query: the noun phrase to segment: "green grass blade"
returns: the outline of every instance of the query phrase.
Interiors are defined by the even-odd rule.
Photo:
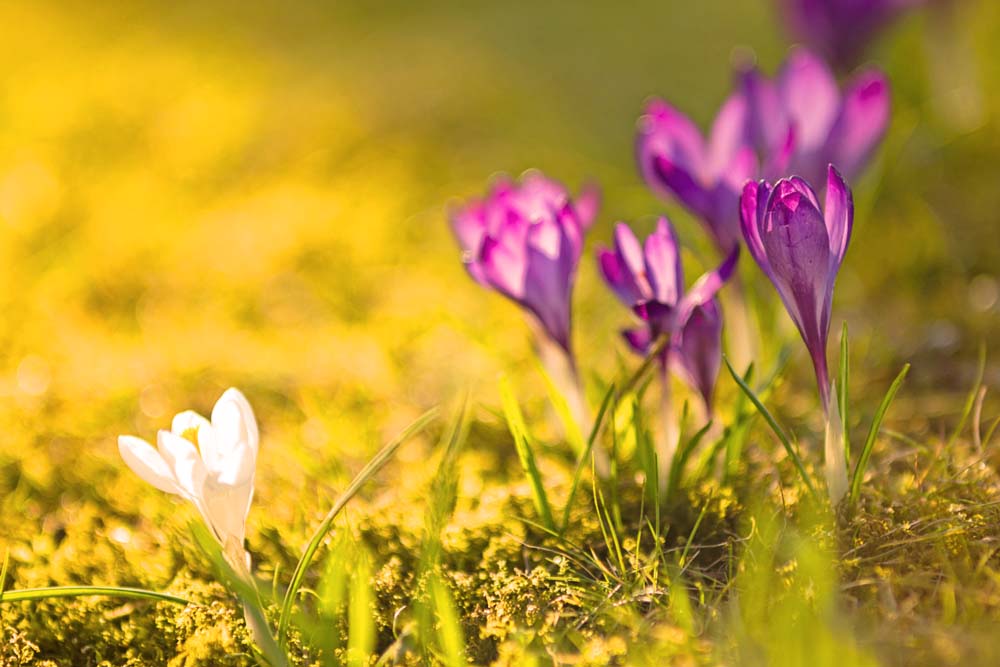
[[[374,597],[371,584],[371,567],[367,553],[360,549],[356,557],[349,587],[348,606],[348,625],[347,666],[352,667],[363,667],[370,664],[370,658],[375,649],[376,631],[374,620]]]
[[[986,348],[984,343],[980,345],[977,377],[964,405],[962,414],[958,424],[948,441],[946,449],[951,450],[964,430],[974,406],[978,394],[984,378],[986,362]]]
[[[710,420],[690,438],[678,451],[672,463],[667,488],[667,492],[668,496],[674,492],[679,486],[684,469],[692,454],[712,425]]]
[[[514,442],[520,462],[531,486],[534,505],[542,523],[549,531],[555,532],[555,525],[547,495],[528,437],[527,430],[520,408],[508,378],[504,376],[500,380],[499,389],[506,422]]]
[[[570,490],[563,513],[560,535],[565,532],[569,523],[571,510],[583,472],[590,457],[591,452],[602,427],[605,416],[614,401],[615,393],[615,387],[612,383],[605,394],[596,417],[585,447],[578,460]]]
[[[0,569],[0,596],[6,589],[6,581],[9,564],[10,553],[8,547],[5,551],[5,555],[2,566]]]
[[[900,372],[890,386],[875,414],[858,461],[855,467],[851,482],[849,501],[851,505],[855,504],[859,498],[861,485],[865,470],[867,466],[878,434],[883,420],[894,398],[906,376],[911,366],[907,363]]]
[[[723,359],[730,374],[734,380],[764,418],[785,449],[814,499],[819,500],[819,496],[808,474],[800,457],[787,436],[778,424],[776,420],[759,399],[753,391],[742,379],[732,366],[727,357],[723,354]]]
[[[56,598],[67,598],[93,596],[104,596],[131,599],[148,600],[183,605],[192,604],[187,600],[177,596],[159,592],[135,588],[108,586],[58,586],[52,587],[7,590],[0,594],[0,603],[28,601]]]
[[[851,455],[849,435],[848,431],[849,413],[848,401],[849,397],[849,346],[847,321],[844,321],[842,329],[840,355],[839,401],[845,459],[849,467]]]
[[[559,388],[557,384],[543,364],[538,359],[538,367],[546,386],[550,401],[554,409],[563,425],[568,442],[577,456],[581,456],[586,449],[586,445],[581,430],[581,426],[574,417],[568,401]]]
[[[468,664],[465,654],[465,641],[458,612],[450,591],[439,577],[434,576],[429,579],[429,587],[430,599],[437,619],[436,632],[437,641],[440,651],[439,658],[445,667],[463,667]]]
[[[424,429],[437,415],[437,409],[433,408],[419,417],[394,439],[379,451],[356,476],[337,500],[310,540],[297,564],[284,597],[278,625],[278,641],[284,643],[294,604],[308,567],[312,561],[323,540],[332,528],[333,522],[346,505],[358,492],[365,483],[380,471],[404,442]]]

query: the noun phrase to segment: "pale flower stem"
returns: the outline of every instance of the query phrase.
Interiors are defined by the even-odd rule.
[[[831,505],[836,506],[846,493],[848,486],[846,457],[844,449],[844,437],[838,402],[837,392],[834,387],[829,392],[829,399],[826,406],[825,417],[824,471]]]
[[[737,272],[735,272],[727,289],[719,291],[719,297],[722,301],[725,320],[725,330],[729,356],[735,368],[741,373],[756,359],[757,339],[755,333],[758,329],[754,325],[753,318],[746,299],[744,287]]]
[[[252,566],[251,555],[234,539],[230,539],[224,546],[223,555],[236,574],[249,586],[255,591],[257,590],[256,583],[252,575]],[[257,622],[257,616],[250,609],[251,602],[243,600],[244,620],[254,642],[258,647],[265,646],[267,642],[272,641],[270,629],[264,627],[260,627]]]
[[[543,331],[532,321],[532,328],[535,334],[535,345],[537,353],[546,371],[564,398],[583,442],[588,438],[593,424],[584,394],[582,382],[575,360],[559,345],[551,341]],[[596,474],[604,480],[610,473],[610,464],[606,451],[595,441],[592,452]],[[568,430],[572,425],[563,425]]]
[[[660,396],[660,417],[661,421],[660,436],[657,440],[657,452],[659,476],[659,486],[661,493],[666,493],[669,482],[670,471],[677,448],[679,436],[678,417],[674,409],[670,376],[668,367],[665,363],[661,363],[660,368],[661,391]]]

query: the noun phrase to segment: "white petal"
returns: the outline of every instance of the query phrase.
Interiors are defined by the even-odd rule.
[[[247,400],[241,392],[234,388],[230,388],[220,398],[213,408],[212,417],[212,424],[216,432],[217,442],[219,449],[225,456],[240,443],[244,443],[248,445],[256,456],[258,449],[259,437],[257,423],[252,409]]]
[[[121,456],[131,470],[145,481],[160,490],[169,493],[176,494],[180,493],[176,480],[170,467],[161,455],[146,441],[133,436],[119,436],[118,443]]]
[[[253,450],[247,445],[241,443],[222,460],[219,473],[215,478],[218,483],[230,486],[238,486],[253,485],[255,470],[255,456]]]
[[[203,502],[212,528],[224,546],[233,538],[241,547],[245,537],[245,520],[248,512],[253,490],[252,484],[246,484],[239,486],[222,485],[210,480],[205,484]]]
[[[206,476],[205,466],[195,446],[189,441],[169,431],[161,430],[158,434],[158,448],[163,459],[172,470],[180,490],[186,495],[193,499],[201,496]]]

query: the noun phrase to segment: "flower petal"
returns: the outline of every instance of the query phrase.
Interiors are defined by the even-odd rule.
[[[832,268],[834,272],[843,260],[849,243],[853,225],[853,200],[851,191],[832,163],[828,169],[824,216],[829,238],[831,256],[837,265]]]
[[[811,353],[825,348],[829,317],[828,289],[833,286],[830,280],[830,242],[824,218],[808,198],[785,181],[776,184],[768,203],[762,241],[772,272],[772,280]]]
[[[841,112],[830,132],[824,153],[828,162],[832,162],[849,178],[853,178],[859,174],[886,133],[890,117],[890,88],[886,78],[880,71],[872,70],[861,74],[852,83],[845,93]]]
[[[160,430],[157,437],[158,450],[163,459],[173,472],[178,487],[182,493],[192,499],[200,497],[207,473],[205,466],[194,444],[170,431]]]
[[[600,189],[595,185],[588,185],[582,188],[573,205],[583,230],[585,231],[590,228],[596,219],[597,214],[600,207],[601,199]]]
[[[212,412],[212,423],[220,453],[224,457],[228,457],[233,449],[240,443],[248,444],[255,457],[259,446],[259,433],[257,423],[252,408],[242,392],[234,388],[228,388],[216,403]]]
[[[749,181],[745,184],[740,200],[740,224],[746,244],[752,256],[767,276],[773,280],[770,266],[761,236],[766,205],[771,193],[771,186],[765,181],[755,182]]]
[[[714,121],[710,132],[707,153],[707,174],[724,178],[729,168],[742,150],[751,145],[751,141],[748,130],[748,112],[746,100],[742,92],[735,92],[724,102]],[[741,184],[745,177],[738,179],[737,184]]]
[[[713,396],[715,385],[721,365],[721,345],[722,319],[717,300],[713,298],[693,309],[681,329],[673,351],[678,363],[672,366],[690,386],[701,394],[707,412],[711,413]]]
[[[684,296],[680,309],[681,313],[679,317],[681,323],[685,321],[693,309],[706,303],[712,299],[733,274],[739,257],[740,248],[738,245],[733,247],[730,253],[716,269],[701,276]]]
[[[643,247],[643,254],[645,258],[645,272],[652,290],[652,299],[662,304],[675,305],[680,298],[683,287],[683,273],[676,235],[671,224],[665,217],[660,217],[655,231],[648,236]]]
[[[118,437],[119,452],[125,462],[132,471],[142,479],[156,488],[167,493],[176,494],[180,493],[175,477],[170,467],[161,455],[146,441],[134,436],[123,435]]]
[[[704,143],[699,130],[688,118],[661,100],[655,100],[647,106],[646,113],[640,118],[636,147],[640,170],[648,185],[663,196],[676,196],[687,207],[700,214],[704,212],[708,204],[704,184],[706,180],[706,160]]]
[[[619,223],[615,229],[615,251],[599,249],[597,255],[600,268],[605,280],[624,304],[630,306],[639,301],[650,298],[651,290],[645,275],[645,266],[642,248],[632,231],[625,223]]]
[[[795,138],[797,150],[807,155],[822,149],[840,110],[840,94],[836,80],[832,73],[822,60],[807,50],[797,48],[786,60],[777,77],[777,85],[782,105],[795,127]]]
[[[633,351],[641,355],[648,354],[652,341],[652,337],[651,333],[647,327],[637,327],[622,330],[621,335]]]
[[[569,351],[571,292],[578,261],[578,257],[564,227],[551,218],[532,225],[528,233],[528,240],[523,302],[537,317],[552,339]]]

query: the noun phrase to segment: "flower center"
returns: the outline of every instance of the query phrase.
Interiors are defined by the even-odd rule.
[[[195,445],[200,455],[204,456],[201,451],[198,437],[199,427],[197,426],[192,426],[181,432],[181,437]]]

